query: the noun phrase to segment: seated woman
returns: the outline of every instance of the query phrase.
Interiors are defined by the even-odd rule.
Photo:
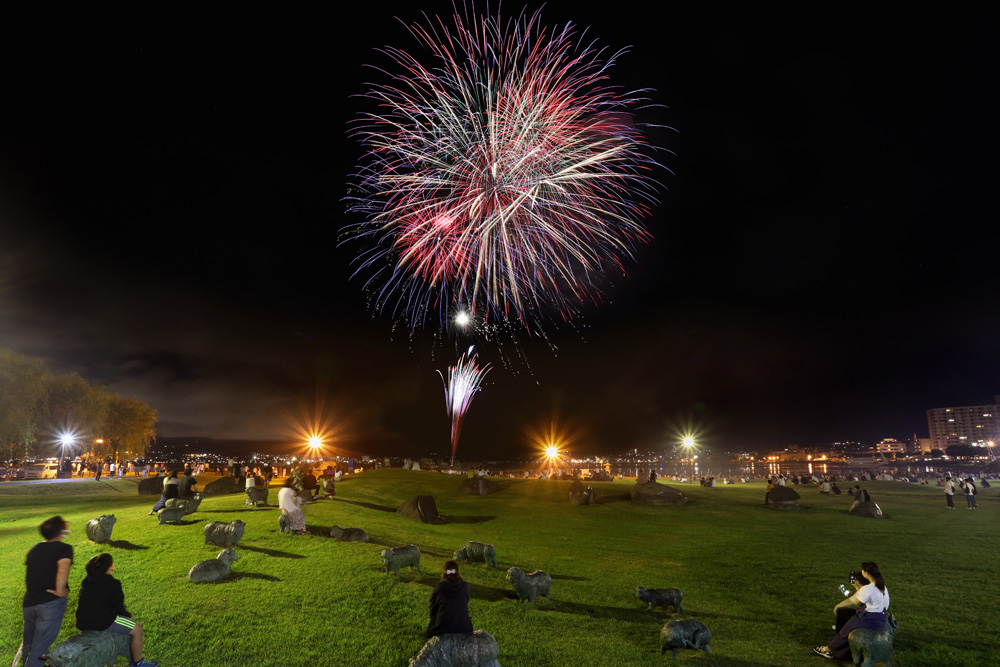
[[[858,628],[865,628],[880,632],[887,623],[887,610],[890,600],[884,577],[875,562],[865,562],[861,564],[863,578],[869,582],[864,585],[859,581],[852,580],[852,584],[858,590],[855,594],[837,605],[834,609],[835,615],[845,608],[856,608],[856,613],[840,629],[835,637],[828,645],[815,647],[814,652],[827,659],[850,660],[851,656],[848,639],[850,632]]]
[[[152,516],[156,514],[158,510],[163,508],[168,499],[179,497],[178,486],[179,483],[176,471],[170,471],[163,481],[163,490],[160,498],[148,514],[148,516]]]
[[[143,627],[136,622],[124,606],[124,596],[121,583],[111,575],[115,569],[112,555],[103,553],[92,558],[85,566],[86,576],[82,581],[76,617],[76,627],[82,631],[102,631],[130,635],[131,667],[156,667],[159,662],[149,661],[142,658],[143,642]]]
[[[468,611],[469,596],[467,584],[458,573],[458,565],[453,559],[445,563],[442,578],[435,586],[432,592],[430,602],[430,621],[424,636],[428,639],[443,634],[473,633],[473,627]]]

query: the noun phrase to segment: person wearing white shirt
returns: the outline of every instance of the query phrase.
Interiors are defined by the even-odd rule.
[[[864,562],[861,567],[863,578],[868,582],[864,584],[852,577],[852,584],[858,590],[855,594],[837,605],[834,609],[835,615],[839,609],[846,607],[857,608],[855,615],[847,621],[828,645],[814,647],[814,652],[827,659],[850,660],[851,656],[848,638],[851,631],[858,628],[866,628],[877,632],[882,630],[887,622],[887,610],[890,602],[889,593],[879,566],[873,562]]]
[[[297,491],[292,485],[292,477],[287,478],[283,487],[279,490],[278,497],[278,503],[281,513],[287,515],[290,520],[291,526],[291,530],[297,534],[309,534],[309,531],[306,529],[304,515],[301,508],[302,500]]]

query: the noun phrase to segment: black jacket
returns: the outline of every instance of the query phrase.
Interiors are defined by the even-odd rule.
[[[103,631],[112,625],[118,615],[131,618],[131,614],[124,606],[124,596],[122,587],[119,581],[109,574],[84,577],[81,587],[76,615],[76,627],[82,631],[90,630]]]
[[[424,637],[429,638],[442,634],[473,633],[473,627],[468,611],[469,596],[466,581],[459,579],[452,580],[443,579],[434,586],[430,601],[430,622]]]

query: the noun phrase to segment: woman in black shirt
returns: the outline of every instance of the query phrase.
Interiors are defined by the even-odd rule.
[[[131,667],[157,667],[157,662],[147,661],[142,658],[143,641],[143,627],[134,620],[124,605],[124,593],[120,582],[112,576],[115,568],[112,556],[106,552],[92,558],[85,566],[87,575],[82,582],[76,616],[76,626],[80,631],[102,631],[130,635]]]
[[[450,560],[445,563],[444,572],[441,579],[435,586],[432,592],[430,603],[430,621],[424,637],[428,639],[436,635],[446,634],[469,633],[473,632],[473,627],[468,611],[469,596],[467,584],[458,573],[458,565],[454,560]]]

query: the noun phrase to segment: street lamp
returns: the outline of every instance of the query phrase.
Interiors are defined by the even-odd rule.
[[[57,476],[61,474],[65,448],[72,445],[74,442],[74,438],[72,434],[65,434],[60,437],[61,446],[60,449],[59,465],[58,463]]]
[[[692,451],[695,445],[694,436],[688,435],[683,438],[682,443],[686,451],[686,458],[688,459],[690,472],[689,479],[693,478],[693,472]]]

